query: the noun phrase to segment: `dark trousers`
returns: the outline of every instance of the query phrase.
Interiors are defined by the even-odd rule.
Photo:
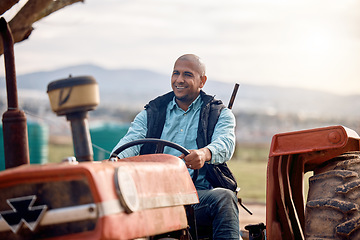
[[[206,226],[212,226],[213,234],[213,239],[224,239],[228,240],[235,239],[240,239],[239,218],[239,211],[237,205],[237,198],[234,192],[230,190],[222,188],[216,188],[209,190],[198,190],[199,204],[193,205],[196,217],[197,227]]]

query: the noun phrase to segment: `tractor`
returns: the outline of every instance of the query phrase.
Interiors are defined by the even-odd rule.
[[[48,86],[48,93],[52,110],[59,116],[65,116],[71,125],[75,156],[60,163],[37,165],[30,165],[25,113],[18,108],[12,34],[9,27],[3,17],[0,21],[0,33],[3,40],[7,87],[8,109],[3,115],[3,130],[5,153],[5,170],[0,173],[0,239],[69,239],[196,239],[201,237],[190,233],[195,224],[191,216],[191,205],[198,203],[198,196],[192,180],[183,161],[175,156],[161,154],[165,146],[175,148],[186,155],[189,151],[178,145],[163,140],[147,139],[131,143],[115,151],[119,152],[132,145],[150,142],[156,145],[157,153],[122,159],[112,158],[94,162],[87,119],[88,111],[95,109],[99,102],[98,86],[94,78],[89,76],[71,77],[51,82]],[[360,137],[355,131],[342,126],[332,126],[321,128],[276,134],[271,143],[267,172],[266,224],[262,223],[246,226],[245,239],[255,240],[328,239],[360,239],[359,189],[360,159]],[[315,173],[309,180],[309,191],[306,204],[304,200],[304,174],[310,171]]]
[[[197,193],[185,164],[177,157],[160,153],[164,146],[178,148],[183,154],[188,154],[187,150],[178,145],[162,141],[155,142],[159,148],[158,154],[140,156],[119,161],[110,159],[99,162],[93,161],[90,135],[87,119],[87,113],[99,104],[98,86],[94,78],[88,76],[72,77],[52,82],[47,87],[52,110],[59,116],[65,115],[71,126],[75,156],[57,164],[30,165],[27,133],[26,116],[18,107],[12,35],[9,27],[5,20],[0,18],[0,32],[3,39],[8,103],[8,109],[3,115],[3,129],[5,160],[5,170],[0,173],[0,239],[144,239],[159,239],[170,235],[179,239],[189,239],[188,223],[185,207],[198,203]]]

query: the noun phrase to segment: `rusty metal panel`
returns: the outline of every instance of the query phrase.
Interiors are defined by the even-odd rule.
[[[349,129],[342,126],[332,126],[328,127],[306,130],[284,133],[277,134],[273,137],[269,157],[284,155],[304,153],[325,150],[331,149],[340,148],[344,147],[347,143],[349,137],[356,138],[360,137],[353,131]]]

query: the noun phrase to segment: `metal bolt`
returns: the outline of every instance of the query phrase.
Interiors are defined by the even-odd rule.
[[[341,135],[340,133],[336,131],[333,131],[329,133],[328,138],[328,139],[331,143],[336,144],[340,142],[341,140]]]

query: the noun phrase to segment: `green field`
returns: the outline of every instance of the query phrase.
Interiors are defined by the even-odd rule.
[[[241,190],[239,196],[245,201],[265,202],[266,176],[267,158],[269,149],[268,146],[260,145],[238,145],[233,158],[229,163],[229,167],[233,172]],[[59,144],[49,143],[49,162],[59,162],[66,157],[74,155],[72,144]]]
[[[71,143],[67,144],[56,144],[50,143],[49,145],[49,149],[48,156],[49,162],[53,163],[60,162],[65,158],[70,156],[74,156],[74,154],[73,147]]]
[[[237,160],[236,162],[233,158],[228,164],[230,168],[238,182],[240,189],[238,196],[242,198],[245,202],[254,202],[265,203],[266,189],[266,174],[267,162],[246,162]]]
[[[240,189],[239,195],[244,201],[249,202],[261,202],[265,203],[266,191],[266,175],[267,163],[269,151],[269,145],[249,144],[243,144],[237,146],[234,156],[228,163],[229,166],[238,182]]]

